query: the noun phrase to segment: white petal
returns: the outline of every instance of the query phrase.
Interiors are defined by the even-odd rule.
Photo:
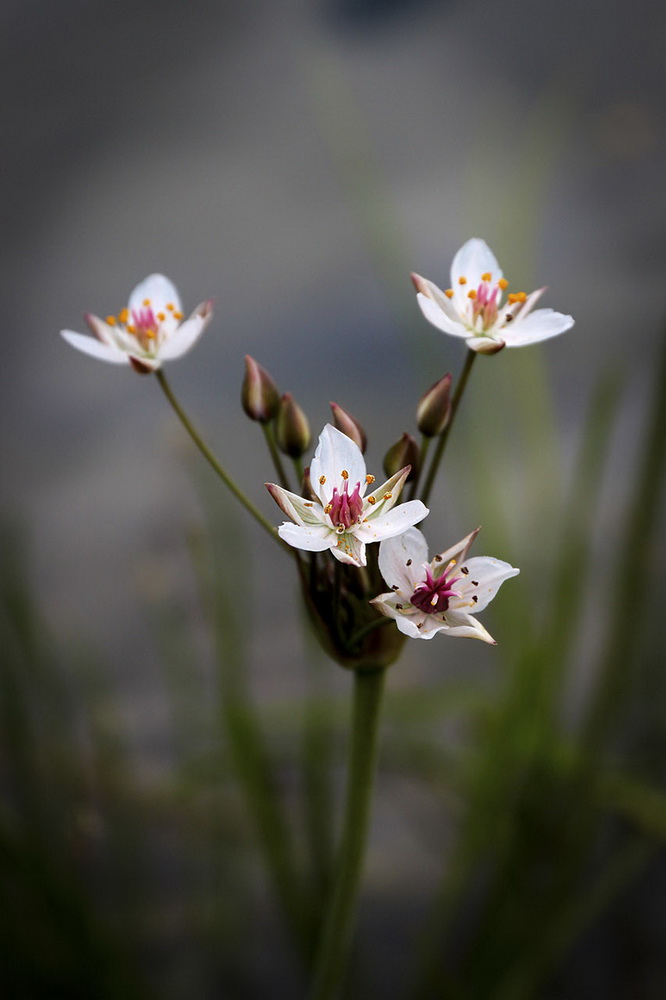
[[[306,527],[286,522],[278,527],[278,536],[293,547],[309,551],[323,551],[329,548],[334,541],[332,534],[323,527]]]
[[[479,639],[495,646],[496,642],[481,623],[471,615],[458,612],[446,611],[445,618],[450,627],[447,631],[448,636]]]
[[[357,482],[361,482],[361,495],[365,492],[366,465],[361,452],[357,445],[351,439],[328,423],[319,437],[319,442],[310,466],[310,476],[313,490],[325,506],[331,498],[335,486],[341,492],[344,487],[345,479],[340,475],[343,470],[347,472],[349,488],[352,492]]]
[[[109,363],[116,364],[129,364],[128,356],[117,348],[93,338],[68,330],[62,330],[61,334],[66,341],[72,346],[86,354]]]
[[[266,484],[267,489],[282,511],[296,523],[306,527],[322,527],[328,532],[333,530],[331,525],[327,523],[327,518],[320,505],[309,501],[275,484]]]
[[[379,569],[386,584],[392,588],[397,587],[403,596],[410,597],[423,577],[423,564],[427,562],[428,552],[426,539],[418,529],[410,526],[404,533],[381,542],[378,557]]]
[[[181,311],[181,304],[179,295],[173,283],[162,274],[151,274],[134,288],[129,298],[128,307],[130,311],[143,307],[144,300],[150,300],[150,304],[154,312],[165,311],[168,304],[174,305],[176,311]]]
[[[558,313],[550,309],[540,309],[530,313],[523,321],[519,316],[513,323],[502,328],[502,335],[506,342],[506,347],[518,347],[542,341],[558,335],[571,328],[574,324],[574,320],[571,316]]]
[[[409,616],[400,616],[395,619],[399,630],[404,634],[412,638],[431,639],[440,631],[445,630],[446,626],[429,616],[422,613],[413,617]],[[421,624],[421,629],[417,626]]]
[[[481,282],[481,276],[485,273],[490,273],[492,282],[496,283],[503,275],[496,258],[483,239],[471,237],[455,255],[451,268],[451,287],[453,288],[456,304],[461,311],[465,310],[468,304],[467,294],[471,289],[476,290]],[[462,277],[466,278],[466,284],[461,285],[459,279]]]
[[[212,315],[204,316],[195,314],[179,326],[164,342],[158,351],[162,360],[170,360],[182,356],[192,347],[208,324]]]
[[[434,577],[438,577],[452,559],[454,559],[459,562],[463,562],[474,540],[481,529],[477,528],[467,536],[448,549],[436,555],[432,561],[431,565]]]
[[[461,568],[467,571],[455,585],[454,589],[460,592],[461,598],[451,598],[449,607],[453,610],[457,610],[464,607],[474,614],[483,610],[493,599],[504,581],[519,574],[520,570],[503,561],[489,557],[473,557],[462,564]],[[472,600],[473,596],[477,598],[476,602]],[[456,572],[455,577],[460,575]]]
[[[337,536],[337,542],[331,545],[331,552],[335,558],[344,563],[355,565],[360,567],[366,565],[366,555],[364,542],[350,532],[346,532]]]
[[[363,508],[363,517],[370,521],[394,507],[399,497],[410,470],[409,465],[400,470],[393,476],[379,487],[374,487],[368,497],[375,497],[375,504],[370,503],[369,499],[365,500]]]
[[[417,295],[417,301],[425,318],[433,325],[441,331],[454,336],[469,337],[469,329],[460,322],[450,318],[434,300],[419,292]]]
[[[429,513],[429,509],[419,500],[412,500],[398,506],[374,519],[361,524],[355,528],[355,533],[358,538],[367,543],[383,540],[402,533],[409,527],[421,521]]]
[[[485,335],[479,335],[471,338],[466,341],[467,347],[474,352],[482,354],[496,354],[506,346],[505,340],[498,337]]]

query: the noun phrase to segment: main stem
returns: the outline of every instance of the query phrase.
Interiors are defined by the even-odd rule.
[[[254,518],[271,536],[275,540],[280,542],[274,527],[261,513],[237,485],[220,463],[211,450],[201,437],[176,398],[162,370],[158,369],[155,374],[162,390],[184,427],[199,450],[219,477],[220,477],[231,492]]]
[[[433,486],[449,435],[474,362],[477,356],[477,352],[468,349],[467,356],[451,401],[451,409],[449,422],[439,437],[437,448],[432,460],[421,499],[426,505]]]
[[[316,959],[310,1000],[333,1000],[347,966],[371,812],[372,797],[377,761],[379,718],[384,684],[385,668],[355,672],[351,738],[343,828],[332,892],[324,923]]]

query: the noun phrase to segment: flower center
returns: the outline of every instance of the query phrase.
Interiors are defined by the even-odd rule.
[[[460,577],[450,577],[449,574],[456,564],[452,562],[441,576],[435,579],[431,571],[430,567],[426,567],[426,579],[418,585],[410,599],[411,604],[427,614],[439,614],[444,612],[448,609],[450,597],[460,596],[452,587]]]
[[[338,531],[348,530],[351,526],[359,521],[363,508],[363,501],[360,495],[360,482],[357,483],[351,495],[348,492],[348,484],[345,480],[342,493],[335,486],[333,490],[333,495],[326,509],[333,525]]]
[[[155,311],[149,298],[143,300],[141,307],[132,309],[131,314],[128,308],[122,308],[117,317],[109,315],[106,319],[107,324],[120,329],[135,338],[143,349],[148,352],[154,351],[167,332],[161,328],[167,319],[179,323],[183,318],[183,314],[175,308],[175,304],[169,303],[165,306],[166,311]]]
[[[505,291],[509,284],[505,277],[493,282],[491,272],[486,272],[481,275],[481,280],[477,288],[472,288],[467,291],[466,296],[469,301],[462,311],[469,326],[478,334],[486,334],[498,325],[498,313],[501,307],[501,293]],[[528,297],[525,292],[508,293],[505,308],[505,314],[500,325],[511,322]],[[464,275],[457,280],[462,290],[468,284],[468,280]],[[444,294],[451,299],[455,294],[453,289],[447,289]]]

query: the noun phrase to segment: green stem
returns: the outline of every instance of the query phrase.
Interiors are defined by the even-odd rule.
[[[203,440],[176,398],[162,370],[158,369],[155,374],[159,384],[170,404],[194,443],[213,469],[232,493],[261,526],[268,532],[275,541],[282,545],[275,529],[241,490],[229,475]]]
[[[331,1000],[336,994],[347,965],[371,812],[372,795],[377,762],[379,717],[384,685],[385,668],[355,672],[351,739],[348,768],[346,798],[341,842],[334,875],[334,881],[317,954],[310,1000]]]
[[[271,457],[274,466],[281,486],[286,489],[290,489],[290,485],[281,459],[276,445],[273,431],[271,426],[264,423],[262,428]]]
[[[421,447],[420,451],[418,467],[414,478],[411,485],[410,499],[414,499],[416,496],[422,473],[425,467],[427,455],[429,449],[431,438],[424,435],[422,435]]]
[[[430,495],[451,429],[473,365],[478,353],[468,349],[466,359],[457,384],[451,403],[451,412],[449,422],[439,437],[437,448],[431,464],[421,500],[426,504]]]

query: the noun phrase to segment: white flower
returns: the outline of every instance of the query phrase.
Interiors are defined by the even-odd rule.
[[[65,340],[80,351],[104,361],[115,364],[131,364],[136,371],[146,374],[159,368],[162,362],[180,357],[192,347],[212,317],[212,302],[209,300],[200,304],[184,323],[179,295],[173,283],[163,275],[153,273],[133,289],[126,308],[121,309],[118,316],[108,316],[105,321],[92,314],[86,314],[85,319],[96,339],[68,330],[60,331]]]
[[[474,616],[489,604],[504,581],[518,574],[519,570],[500,560],[487,557],[466,558],[478,529],[428,563],[427,541],[418,529],[411,528],[399,537],[382,542],[379,553],[379,568],[391,592],[380,595],[370,602],[384,615],[394,619],[400,631],[411,637],[430,639],[441,630],[452,636],[476,638],[495,645],[494,640]]]
[[[409,466],[401,470],[379,488],[373,489],[366,497],[366,491],[375,481],[374,476],[368,475],[362,454],[355,442],[328,423],[322,433],[310,467],[310,478],[316,500],[306,500],[274,484],[265,484],[275,501],[293,523],[285,522],[278,529],[279,536],[291,546],[311,551],[331,550],[333,556],[341,562],[359,566],[366,566],[365,545],[397,535],[423,519],[429,511],[421,501],[415,500],[394,507],[410,470]]]
[[[493,253],[483,240],[472,237],[457,253],[451,266],[451,287],[443,291],[432,282],[413,273],[412,279],[417,290],[417,300],[426,319],[443,332],[466,339],[467,347],[479,353],[495,353],[505,347],[519,347],[551,338],[569,329],[574,323],[573,317],[545,309],[532,310],[546,288],[529,293],[511,291],[503,303],[503,297],[508,285]]]

